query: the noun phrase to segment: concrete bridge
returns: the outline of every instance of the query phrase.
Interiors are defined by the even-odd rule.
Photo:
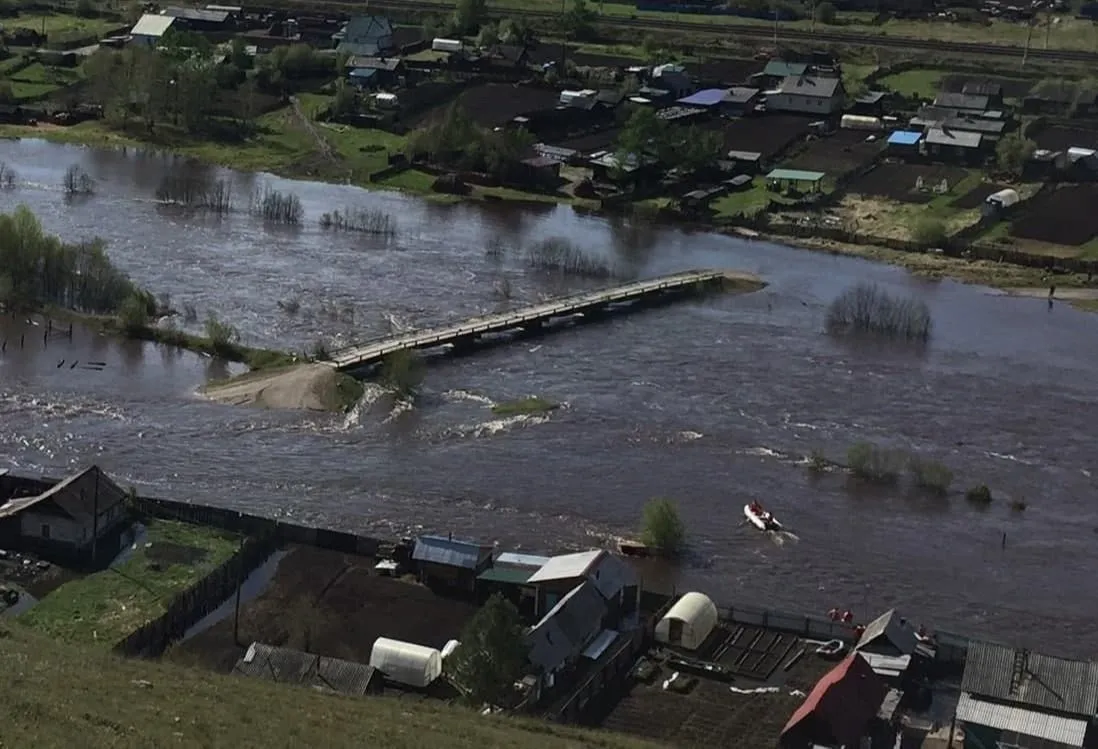
[[[460,323],[393,335],[332,351],[328,363],[341,371],[353,370],[378,364],[385,357],[396,352],[428,349],[446,346],[459,349],[473,346],[483,336],[515,332],[534,333],[549,329],[552,324],[566,320],[589,321],[613,312],[624,311],[719,287],[738,276],[720,271],[689,271],[596,291],[569,296],[511,311],[474,318]]]

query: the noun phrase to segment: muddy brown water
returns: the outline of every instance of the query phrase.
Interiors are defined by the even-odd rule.
[[[50,229],[69,239],[104,236],[114,260],[144,286],[233,322],[248,343],[302,349],[322,335],[344,340],[384,334],[392,323],[426,325],[497,309],[501,279],[508,279],[515,304],[590,286],[529,273],[517,248],[557,234],[651,275],[695,267],[734,267],[761,273],[771,284],[763,293],[690,302],[491,350],[432,367],[417,407],[403,411],[374,389],[348,417],[266,412],[209,404],[193,396],[204,379],[226,374],[221,364],[143,344],[117,342],[83,332],[42,343],[40,326],[8,318],[0,326],[9,348],[0,358],[0,466],[56,474],[93,461],[147,493],[380,533],[435,530],[532,550],[580,547],[635,530],[646,498],[677,497],[690,534],[691,560],[679,570],[652,569],[651,578],[706,590],[719,600],[816,613],[835,605],[875,611],[891,606],[942,628],[1082,655],[1098,654],[1098,578],[1098,508],[1092,475],[1098,324],[1068,306],[945,282],[920,281],[895,268],[725,237],[578,216],[566,207],[535,210],[439,204],[399,195],[229,173],[240,200],[262,183],[291,188],[304,202],[308,221],[299,229],[271,228],[241,212],[223,219],[185,215],[152,200],[159,182],[181,163],[159,156],[10,141],[0,143],[0,158],[20,172],[20,188],[0,195],[4,207],[26,202]],[[1030,509],[1013,514],[1004,498],[982,511],[957,498],[938,502],[904,492],[854,492],[840,475],[813,478],[799,461],[817,447],[837,458],[861,438],[917,452],[949,463],[960,487],[987,482],[1000,497],[1024,497]],[[821,333],[824,308],[844,287],[868,280],[926,299],[937,322],[933,342],[925,351],[837,343]],[[322,232],[316,222],[322,212],[346,206],[378,207],[395,215],[400,231],[394,240]],[[740,525],[744,503],[758,497],[802,539],[779,546]],[[531,393],[567,404],[546,419],[495,419],[489,404]],[[99,183],[92,198],[68,202],[57,187],[72,162],[80,162]],[[104,361],[101,372],[59,364],[60,359]],[[485,255],[491,243],[507,248],[502,261]],[[293,297],[302,308],[291,316],[278,305]],[[22,330],[27,348],[12,348]]]

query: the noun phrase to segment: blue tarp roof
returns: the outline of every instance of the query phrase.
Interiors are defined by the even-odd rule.
[[[686,105],[703,106],[713,106],[722,102],[727,92],[725,89],[704,89],[686,97],[678,100],[678,103]]]
[[[894,131],[889,137],[887,141],[889,144],[902,145],[916,145],[922,136],[922,133],[913,131]]]
[[[429,536],[419,536],[416,541],[412,556],[414,560],[448,565],[468,569],[476,569],[482,558],[490,555],[492,549],[483,547],[473,542],[454,540],[445,537]]]

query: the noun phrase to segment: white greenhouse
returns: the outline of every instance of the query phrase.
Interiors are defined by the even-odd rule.
[[[384,674],[390,681],[409,686],[422,688],[428,686],[442,674],[442,655],[437,649],[411,643],[385,638],[377,638],[372,648],[369,665]]]
[[[718,609],[710,598],[700,592],[688,592],[680,598],[657,624],[655,630],[655,638],[658,642],[691,650],[695,650],[703,644],[718,622]]]

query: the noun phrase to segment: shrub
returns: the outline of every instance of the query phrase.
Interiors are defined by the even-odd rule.
[[[898,480],[904,463],[902,452],[882,448],[870,442],[857,442],[848,449],[848,461],[851,472],[859,478],[884,484],[893,484]]]
[[[932,323],[929,307],[925,302],[912,298],[897,298],[871,283],[861,283],[846,290],[829,305],[825,321],[827,332],[835,334],[853,333],[860,334],[873,334],[889,338],[920,341],[927,341],[931,335]]]
[[[515,694],[513,684],[522,675],[528,652],[524,639],[524,628],[518,609],[509,601],[496,592],[474,615],[462,630],[459,646],[445,662],[445,671],[452,681],[460,686],[468,701],[477,707],[486,704],[509,707]]]
[[[391,353],[384,358],[381,367],[381,381],[399,396],[410,399],[415,397],[419,390],[424,376],[424,369],[422,360],[417,352],[409,350],[403,350]]]
[[[1017,512],[1021,512],[1027,509],[1027,503],[1022,499],[1015,499],[1010,502],[1010,507],[1012,511]]]
[[[564,237],[551,237],[534,244],[528,248],[526,255],[527,264],[533,269],[558,272],[562,274],[601,279],[608,279],[620,275],[608,260],[588,253]]]
[[[94,180],[83,168],[76,164],[72,164],[66,171],[63,181],[63,189],[66,195],[82,195],[91,194],[94,190]]]
[[[954,476],[952,471],[945,465],[936,461],[924,459],[917,456],[911,456],[908,463],[908,467],[915,485],[920,488],[942,495],[947,493],[953,481]]]
[[[948,236],[947,228],[944,222],[938,219],[926,217],[917,221],[913,229],[913,237],[916,243],[924,247],[931,248],[939,247],[944,244]]]
[[[808,467],[810,471],[817,472],[822,472],[826,470],[830,462],[820,450],[813,450],[809,457]]]
[[[965,494],[966,500],[975,504],[986,505],[992,503],[992,494],[989,488],[985,485],[978,485],[969,488]]]
[[[205,322],[205,330],[206,336],[210,341],[212,347],[215,352],[223,355],[232,353],[233,349],[239,338],[239,333],[233,326],[220,320],[215,313],[210,312]]]
[[[814,16],[816,21],[825,24],[833,24],[836,19],[836,7],[830,2],[821,2],[816,8]]]
[[[379,209],[351,208],[340,211],[324,212],[319,221],[321,228],[338,231],[349,231],[366,233],[390,237],[395,236],[397,232],[396,221],[391,215]]]
[[[267,186],[264,189],[253,194],[251,211],[253,215],[259,216],[266,221],[291,225],[300,224],[304,214],[304,210],[300,200],[294,193],[283,193]]]
[[[119,322],[125,331],[131,333],[139,331],[146,327],[148,322],[148,313],[146,300],[139,295],[135,294],[127,298],[120,307],[118,316]]]
[[[649,501],[644,508],[643,518],[644,522],[643,537],[644,543],[670,554],[676,554],[681,550],[685,540],[685,529],[677,510],[675,503],[668,499],[656,498]]]

